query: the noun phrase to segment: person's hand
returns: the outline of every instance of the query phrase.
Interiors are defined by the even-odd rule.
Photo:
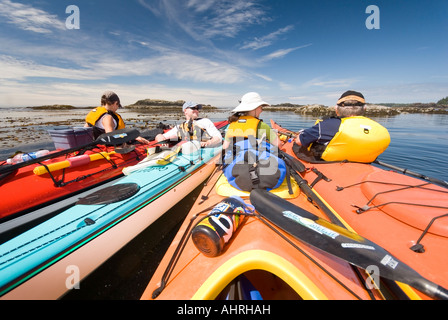
[[[142,137],[137,137],[135,140],[143,144],[147,144],[151,143],[149,141]]]
[[[214,147],[218,146],[221,142],[222,141],[221,137],[213,137],[212,139],[205,141],[201,141],[200,143],[201,147]]]
[[[297,136],[294,140],[297,145],[301,146],[302,145],[299,136],[300,138],[300,134],[298,135]]]

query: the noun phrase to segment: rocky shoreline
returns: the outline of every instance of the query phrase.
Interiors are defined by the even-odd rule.
[[[22,149],[24,144],[40,141],[52,142],[48,132],[48,128],[59,126],[83,126],[85,114],[93,107],[77,107],[69,105],[47,105],[26,108],[38,113],[31,115],[20,111],[15,115],[13,111],[5,115],[0,122],[0,149],[9,154],[19,145]],[[137,102],[122,109],[127,126],[142,130],[151,129],[159,123],[168,121],[175,122],[183,118],[182,111],[183,100],[173,101],[146,99]],[[448,105],[433,102],[432,104],[366,104],[366,116],[393,116],[408,113],[419,113],[448,114]],[[284,103],[264,108],[265,111],[281,111],[310,116],[317,118],[335,115],[334,108],[328,106],[316,104],[312,105],[299,105]],[[230,113],[231,108],[224,109],[204,104],[204,111],[201,115],[206,116],[219,114],[224,120]]]
[[[448,105],[433,103],[393,104],[395,103],[381,104],[373,104],[367,103],[365,116],[373,116],[396,115],[404,113],[420,113],[443,114],[448,114]],[[182,100],[170,101],[155,99],[144,99],[136,102],[130,105],[124,106],[124,108],[141,112],[182,112],[182,105],[186,102]],[[285,103],[270,106],[263,109],[267,111],[284,111],[307,115],[320,116],[331,116],[335,115],[334,107],[327,106],[318,104],[304,105]],[[27,107],[36,110],[59,110],[82,109],[90,109],[94,107],[76,107],[69,105],[49,105],[45,106]],[[219,111],[219,108],[206,104],[202,104],[204,111]]]
[[[171,111],[175,112],[182,111],[182,107],[185,102],[184,100],[170,101],[154,99],[143,99],[145,100],[140,100],[133,104],[125,106],[125,108],[132,109],[136,109],[140,111],[151,110],[164,110],[168,112]],[[208,111],[218,110],[218,108],[210,105],[201,103],[204,109]]]
[[[416,104],[402,105],[391,104],[392,106],[373,104],[366,104],[365,113],[366,116],[375,116],[396,115],[404,113],[420,113],[443,114],[448,114],[448,105],[438,105],[434,103],[425,104],[415,103]],[[309,105],[280,104],[269,107],[265,107],[264,110],[269,111],[287,111],[305,115],[322,116],[335,116],[334,106],[330,107],[317,104]]]

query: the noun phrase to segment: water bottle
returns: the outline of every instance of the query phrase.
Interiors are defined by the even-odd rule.
[[[208,257],[214,257],[220,255],[223,250],[226,243],[228,243],[233,234],[243,222],[246,216],[238,214],[251,212],[250,205],[247,205],[240,197],[232,196],[225,199],[215,206],[210,213],[213,214],[199,223],[192,231],[192,240],[198,250]]]
[[[31,160],[37,158],[42,157],[50,153],[50,151],[48,150],[39,150],[39,151],[27,153],[20,153],[16,155],[12,158],[7,159],[7,164],[15,164]]]

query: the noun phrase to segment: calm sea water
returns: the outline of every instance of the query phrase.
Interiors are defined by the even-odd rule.
[[[391,137],[391,143],[387,150],[380,156],[379,160],[433,177],[444,180],[448,180],[448,161],[446,157],[448,150],[448,115],[428,114],[403,114],[395,116],[373,118],[389,130]],[[2,113],[7,115],[0,119],[0,161],[18,150],[29,152],[34,151],[35,145],[25,145],[25,141],[41,142],[38,147],[42,148],[52,141],[46,130],[54,127],[59,123],[65,124],[69,123],[75,126],[82,126],[86,111],[85,109],[53,112],[47,111],[37,111],[30,109],[22,108],[20,109],[2,109]],[[128,126],[133,126],[142,129],[151,124],[162,122],[172,124],[179,123],[181,119],[180,115],[169,115],[161,113],[137,113],[131,110],[124,109],[121,113]],[[296,131],[313,125],[316,119],[315,117],[299,115],[291,112],[270,112],[264,111],[260,117],[268,124],[271,118],[284,127]],[[222,120],[229,116],[229,111],[205,114],[212,120]],[[11,145],[7,137],[14,139]],[[24,138],[20,139],[21,134]]]
[[[199,187],[156,222],[132,241],[94,272],[81,282],[80,289],[70,291],[63,299],[69,300],[88,299],[139,299],[163,255],[166,250],[200,191]],[[381,161],[435,178],[448,181],[448,161],[446,155],[448,151],[448,115],[414,114],[404,114],[396,116],[373,118],[390,130],[391,143],[388,149],[379,157]],[[313,125],[316,119],[312,117],[283,112],[268,112],[264,111],[261,117],[267,124],[272,119],[284,127],[296,131]],[[125,110],[122,115],[126,119],[134,119],[127,125],[136,126],[141,126],[150,121],[164,121],[164,116],[153,118]],[[51,140],[49,136],[45,136],[45,125],[37,125],[33,128],[38,130],[43,142],[38,146],[47,146]],[[226,119],[230,112],[225,112],[206,114],[213,121]],[[24,149],[22,144],[10,148],[0,148],[0,159],[15,149]],[[32,119],[38,117],[45,118],[45,113],[26,110],[24,114]],[[70,119],[82,119],[83,114],[75,115],[71,111]],[[166,122],[173,123],[180,120],[172,117]],[[10,126],[9,132],[14,132],[14,127]],[[57,114],[62,118],[69,116]]]
[[[371,117],[388,129],[391,136],[391,142],[387,150],[379,156],[379,160],[387,163],[432,177],[448,181],[448,115],[428,114],[401,114],[401,115],[385,117]],[[296,131],[313,125],[316,119],[313,117],[280,112],[263,112],[262,117],[265,122],[272,119],[284,127]]]

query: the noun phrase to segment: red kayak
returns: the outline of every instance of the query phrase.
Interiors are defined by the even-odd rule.
[[[2,205],[0,211],[0,222],[19,216],[94,187],[116,178],[122,175],[122,169],[127,166],[131,166],[142,160],[145,156],[149,145],[145,145],[137,143],[123,153],[116,147],[98,144],[75,150],[57,150],[41,158],[18,164],[0,166],[0,190],[2,197]]]

